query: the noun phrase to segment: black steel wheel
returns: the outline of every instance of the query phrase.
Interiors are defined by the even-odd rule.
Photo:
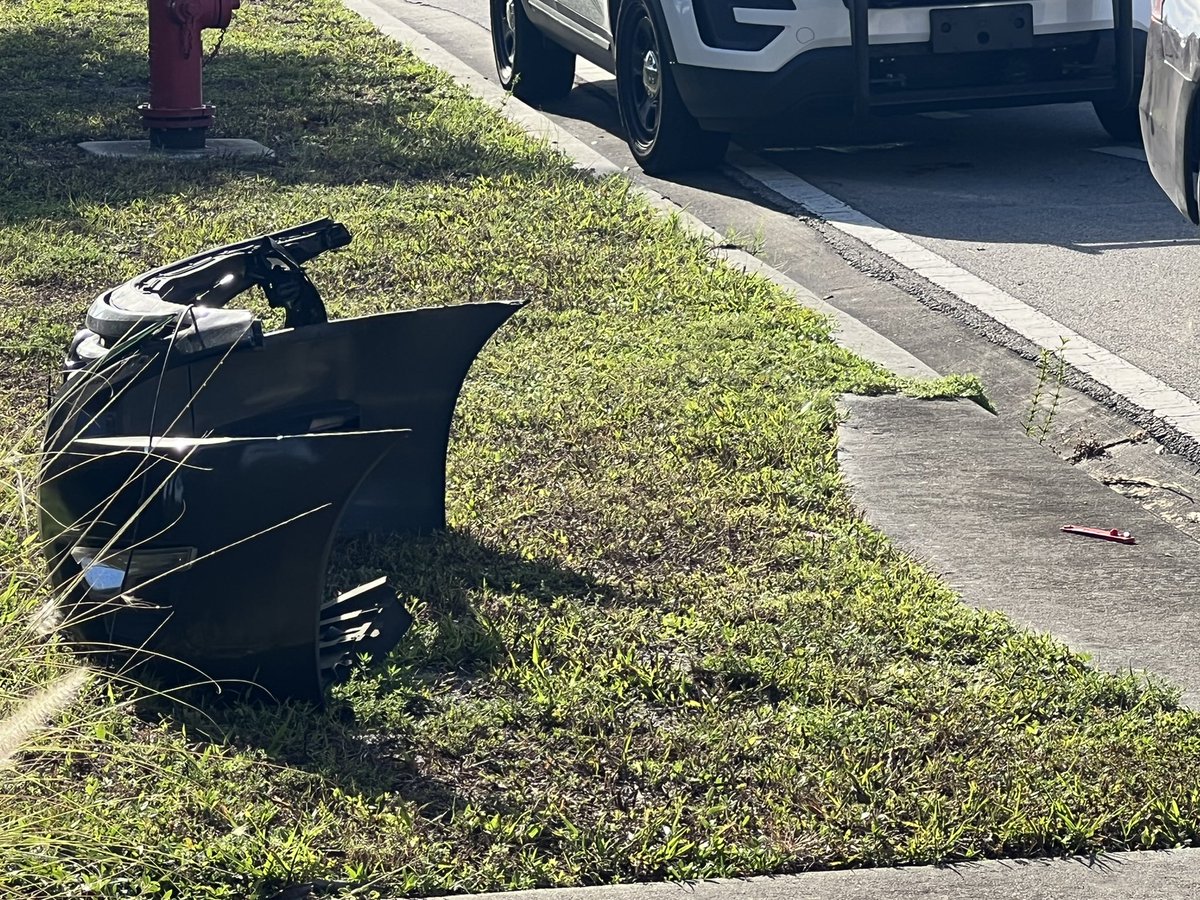
[[[643,170],[651,174],[664,174],[674,171],[711,167],[723,158],[729,142],[729,135],[702,130],[682,102],[670,70],[665,44],[649,0],[626,0],[619,12],[616,33],[616,69],[619,111],[631,151]]]
[[[565,98],[573,87],[575,55],[548,38],[530,22],[521,0],[489,0],[493,50],[500,84],[522,101],[536,105]]]

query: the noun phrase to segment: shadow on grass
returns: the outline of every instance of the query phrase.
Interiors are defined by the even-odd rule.
[[[164,200],[182,194],[184,214],[188,195],[221,197],[224,190],[234,208],[243,197],[232,184],[253,173],[255,195],[264,191],[263,178],[283,186],[385,184],[433,179],[448,181],[544,170],[547,162],[508,125],[476,105],[447,81],[427,75],[374,36],[352,30],[350,46],[334,54],[300,38],[294,45],[239,47],[234,33],[212,65],[205,68],[205,100],[218,106],[217,119],[210,136],[256,139],[276,152],[275,159],[216,159],[182,162],[159,159],[102,159],[88,156],[75,145],[82,141],[144,138],[136,105],[149,99],[145,51],[133,50],[133,38],[75,27],[58,31],[40,27],[0,31],[0,158],[12,163],[0,169],[0,225],[28,220],[79,222],[79,205],[94,202],[117,205]],[[361,60],[356,50],[375,58]]]
[[[238,749],[260,751],[273,762],[307,771],[338,787],[371,796],[392,792],[429,807],[430,816],[452,811],[455,788],[423,775],[414,759],[414,737],[418,721],[439,713],[447,698],[511,659],[501,636],[480,611],[480,600],[492,595],[519,591],[523,599],[548,606],[563,597],[589,603],[620,604],[631,602],[624,595],[581,574],[544,560],[532,560],[485,546],[467,534],[452,531],[414,539],[357,539],[336,549],[330,572],[331,594],[384,574],[404,602],[418,614],[413,628],[387,658],[370,661],[349,683],[334,689],[324,707],[292,702],[277,705],[187,697],[196,706],[178,706],[156,699],[144,705],[143,716]]]

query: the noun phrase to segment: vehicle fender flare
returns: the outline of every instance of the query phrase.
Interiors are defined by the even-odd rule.
[[[645,0],[652,18],[666,49],[667,63],[674,65],[677,61],[671,33],[666,22],[666,17],[662,9],[661,0]],[[613,57],[616,58],[616,36],[619,25],[620,11],[632,0],[609,0],[610,20],[612,27]]]

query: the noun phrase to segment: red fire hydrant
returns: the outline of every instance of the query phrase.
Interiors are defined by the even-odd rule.
[[[205,134],[214,117],[214,107],[203,102],[202,91],[203,56],[201,34],[202,29],[228,27],[234,10],[240,6],[240,0],[148,0],[149,26],[150,103],[139,106],[144,126],[148,128],[151,147],[159,149],[204,149]]]

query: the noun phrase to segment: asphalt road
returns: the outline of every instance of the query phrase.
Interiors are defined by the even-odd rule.
[[[869,144],[904,143],[897,148],[850,153],[813,149],[771,154],[773,161],[1071,328],[1192,397],[1200,395],[1200,363],[1195,354],[1200,292],[1191,273],[1200,271],[1200,232],[1176,212],[1153,180],[1143,158],[1119,157],[1096,150],[1137,150],[1132,147],[1116,147],[1099,126],[1088,104],[976,112],[956,120],[906,117],[877,124]]]
[[[1195,399],[1200,399],[1200,361],[1195,353],[1200,297],[1190,273],[1200,269],[1200,231],[1180,216],[1154,183],[1138,146],[1115,144],[1100,127],[1089,105],[1060,106],[882,118],[864,127],[816,123],[801,139],[740,141],[771,163],[783,167],[891,229],[937,253]],[[611,77],[587,63],[580,65],[576,88],[567,100],[543,112],[648,185],[691,208],[706,207],[702,219],[723,230],[721,193],[745,195],[733,173],[685,177],[675,184],[649,178],[637,171],[622,138]],[[489,78],[495,80],[485,0],[375,0],[379,4]],[[788,247],[775,247],[772,262],[805,283],[801,260],[788,260]],[[756,228],[741,212],[737,224],[742,233]]]

